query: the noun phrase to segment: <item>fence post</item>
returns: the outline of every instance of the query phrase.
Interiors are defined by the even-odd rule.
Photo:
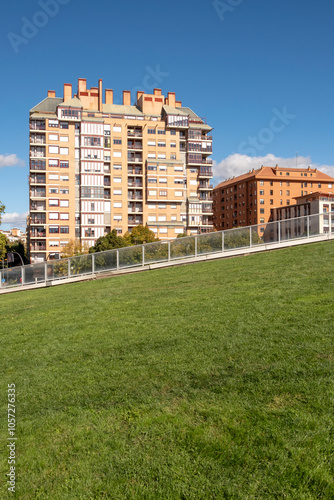
[[[198,237],[196,234],[195,239],[195,257],[197,257],[198,247]]]
[[[168,241],[168,261],[170,261],[170,241]]]
[[[222,231],[222,254],[224,251],[224,231]]]
[[[90,254],[92,255],[92,274],[96,273],[95,272],[95,258],[94,253]]]
[[[145,264],[145,246],[146,245],[142,244],[142,266],[146,265]]]
[[[252,226],[249,227],[250,233],[250,249],[252,246]]]
[[[281,222],[282,221],[278,220],[278,241],[280,244],[281,240]]]
[[[45,262],[44,268],[45,276],[45,280],[44,280],[46,284],[47,278],[47,262]],[[35,282],[37,285],[37,278],[35,278]]]
[[[0,270],[0,289],[2,286],[2,273]]]
[[[119,249],[117,249],[116,254],[116,269],[119,270]]]
[[[307,238],[309,238],[310,234],[308,233],[310,233],[309,229],[310,229],[309,225],[310,221],[310,218],[308,214],[307,216]]]
[[[24,267],[22,265],[21,270],[21,283],[23,287],[24,284],[24,280],[25,278],[24,273],[25,275],[24,271]]]
[[[68,277],[70,277],[71,273],[71,265],[70,258],[68,258]]]

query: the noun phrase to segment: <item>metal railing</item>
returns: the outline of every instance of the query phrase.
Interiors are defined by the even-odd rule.
[[[214,254],[223,254],[228,251],[230,256],[234,252],[264,246],[266,248],[272,244],[284,244],[298,240],[306,242],[317,236],[326,235],[334,235],[334,213],[320,213],[322,214],[311,215],[271,222],[247,227],[243,227],[179,238],[167,242],[161,241],[79,256],[4,269],[0,271],[0,290],[4,288],[32,285],[81,276],[111,271],[119,271],[123,269],[141,267],[163,262],[168,262]]]

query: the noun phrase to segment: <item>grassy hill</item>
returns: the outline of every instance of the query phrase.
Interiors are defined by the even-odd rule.
[[[237,258],[197,264],[2,296],[0,302],[1,333],[0,339],[1,431],[1,471],[0,498],[11,498],[6,492],[7,454],[7,384],[15,383],[17,414],[17,498],[84,499],[287,499],[306,500],[334,498],[333,443],[333,358],[334,287],[333,283],[334,241]]]

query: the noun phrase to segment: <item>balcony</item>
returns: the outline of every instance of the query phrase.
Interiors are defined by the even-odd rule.
[[[127,136],[130,137],[142,137],[142,132],[141,128],[134,128],[132,129],[128,129]]]
[[[202,190],[211,190],[213,189],[213,185],[212,184],[204,183],[200,182],[199,185],[199,189]]]
[[[202,213],[213,213],[213,208],[211,204],[205,205],[207,204],[203,204],[202,207]]]
[[[46,244],[45,242],[40,244],[39,245],[37,241],[36,243],[32,243],[30,246],[31,251],[45,251],[46,249]]]
[[[143,200],[143,195],[138,193],[136,194],[129,192],[128,193],[128,199],[133,200],[131,199],[138,200]]]
[[[111,186],[110,179],[104,179],[104,186],[109,187]]]
[[[40,150],[35,149],[31,149],[30,152],[30,157],[33,158],[41,158],[45,157],[45,148],[41,148]]]
[[[32,217],[31,220],[31,224],[46,224],[46,218],[44,217]]]
[[[30,123],[30,130],[36,130],[45,131],[46,125],[45,127],[45,122],[39,121],[33,121],[31,122]]]
[[[31,190],[30,192],[30,196],[33,197],[46,197],[46,190],[40,189],[41,190],[37,189],[38,190]]]
[[[142,213],[143,211],[143,207],[141,206],[137,206],[129,204],[128,207],[128,212],[131,213]]]
[[[128,154],[128,163],[142,163],[142,155],[137,154],[137,155],[132,154]]]
[[[212,197],[211,194],[207,193],[205,193],[201,192],[200,194],[199,192],[199,197],[201,201],[212,201]]]
[[[30,206],[30,210],[35,211],[45,211],[46,209],[46,205],[44,201],[44,203],[40,202],[31,202]]]
[[[128,180],[128,187],[141,188],[143,187],[143,183],[141,182],[135,182]]]
[[[188,151],[191,152],[200,152],[208,154],[212,154],[212,146],[204,148],[203,146],[196,145],[189,143],[188,146]]]
[[[139,218],[128,218],[128,225],[136,225],[143,224],[143,218],[141,217]]]
[[[128,175],[143,175],[143,172],[141,168],[128,168]]]
[[[201,154],[189,154],[188,157],[188,164],[208,164],[212,165],[213,161],[212,159],[208,158],[203,158]]]
[[[128,141],[128,146],[127,144],[128,149],[133,150],[142,150],[142,142],[132,141]]]
[[[31,160],[30,163],[30,170],[36,170],[45,171],[46,169],[46,164],[45,160]]]
[[[46,177],[44,176],[31,176],[30,179],[30,183],[33,184],[46,184]]]
[[[31,238],[45,238],[46,236],[46,230],[37,230],[31,229],[31,233],[30,234]]]
[[[45,135],[39,135],[41,136],[36,135],[32,135],[31,137],[30,135],[30,143],[33,144],[46,144],[46,140]]]
[[[201,177],[212,177],[213,173],[212,168],[210,167],[200,167],[198,174]]]

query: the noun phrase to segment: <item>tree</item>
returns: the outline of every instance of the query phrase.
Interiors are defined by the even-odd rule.
[[[14,254],[15,264],[12,265],[22,265],[21,259],[16,255],[16,253],[20,255],[24,264],[28,264],[28,257],[27,259],[26,251],[24,245],[21,241],[17,241],[13,242],[8,242],[7,245],[7,253],[11,252],[15,252]]]
[[[75,239],[70,239],[69,243],[65,246],[63,251],[62,254],[62,258],[66,258],[76,256],[87,254],[88,254],[88,250],[86,246],[79,241],[81,240]]]
[[[0,203],[0,224],[1,226],[2,219],[2,215],[5,211],[5,207],[6,208],[4,204],[2,204],[1,200]]]
[[[188,233],[181,233],[177,235],[177,238],[181,238],[189,236],[186,234]]]
[[[113,229],[110,233],[97,239],[95,245],[89,249],[89,253],[101,252],[104,251],[128,246],[128,245],[124,238],[118,235],[116,229]]]
[[[7,253],[7,246],[8,242],[6,237],[4,234],[0,233],[0,259],[2,259],[6,257]]]
[[[156,238],[154,232],[149,229],[147,225],[146,226],[138,225],[132,229],[131,233],[127,232],[125,233],[124,238],[128,246],[141,244],[159,241],[159,238]]]

